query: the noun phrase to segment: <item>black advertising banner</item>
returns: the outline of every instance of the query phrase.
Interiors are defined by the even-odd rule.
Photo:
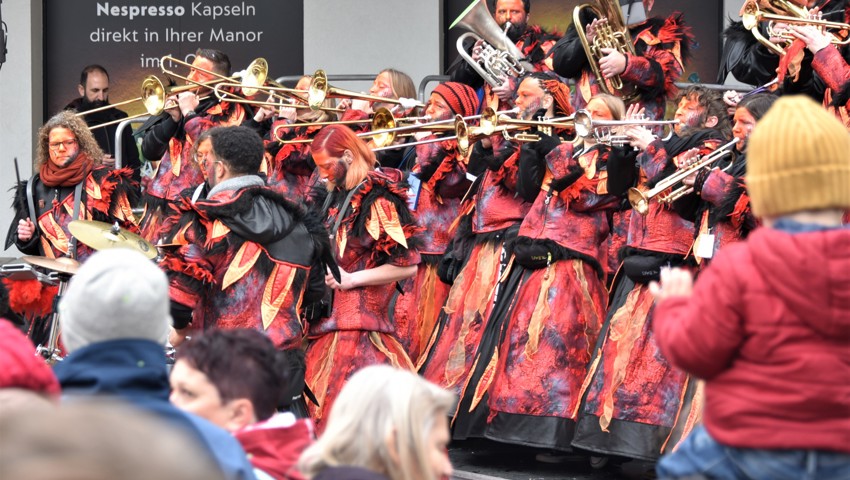
[[[263,57],[268,61],[270,78],[303,73],[303,0],[190,1],[173,0],[44,0],[44,59],[46,116],[50,116],[78,96],[77,89],[80,71],[88,64],[100,64],[108,70],[110,77],[110,103],[139,97],[143,78],[153,74],[166,83],[167,79],[160,67],[160,58],[166,55],[191,63],[197,48],[211,48],[224,51],[230,58],[234,72],[244,69],[256,58]],[[122,108],[131,113],[140,113],[144,110],[139,102]],[[188,74],[188,68],[174,64],[168,68],[181,75]]]

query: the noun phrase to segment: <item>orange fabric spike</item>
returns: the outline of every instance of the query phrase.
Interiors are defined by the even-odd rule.
[[[212,232],[211,230],[209,241],[212,241],[223,237],[230,232],[230,228],[225,225],[219,220],[214,220],[212,227]]]
[[[331,371],[333,364],[333,360],[337,349],[340,332],[332,332],[332,341],[319,360],[316,375],[312,376],[314,382],[307,385],[314,394],[319,405],[324,405],[326,395],[328,390]],[[317,408],[314,412],[317,421],[321,419],[322,408]],[[305,380],[309,383],[312,377],[308,376]]]
[[[528,338],[524,350],[525,357],[529,359],[535,355],[538,350],[540,335],[543,329],[544,320],[550,317],[551,313],[549,305],[549,290],[556,277],[551,271],[553,266],[549,265],[541,283],[539,294],[527,328]]]
[[[786,75],[790,75],[794,83],[798,80],[802,62],[804,55],[804,49],[806,45],[801,39],[795,39],[785,50],[785,54],[780,59],[779,65],[777,68],[777,84],[781,85],[784,80]]]
[[[268,329],[280,310],[291,288],[291,287],[298,269],[288,266],[277,264],[274,268],[266,284],[262,300],[261,308],[263,325],[264,329]]]
[[[470,413],[476,408],[482,399],[484,394],[487,392],[494,378],[499,359],[499,349],[496,348],[492,357],[490,360],[476,386],[469,410]]]
[[[240,279],[253,268],[262,251],[259,245],[253,242],[245,241],[237,252],[225,273],[222,281],[221,290],[224,290]]]
[[[369,333],[369,338],[372,344],[389,359],[390,365],[396,368],[411,370],[413,367],[406,357],[401,357],[387,348],[383,341],[381,333],[373,331]],[[396,346],[401,349],[400,345]],[[387,337],[391,340],[393,338]]]
[[[395,206],[388,202],[380,200],[372,204],[372,215],[376,214],[380,221],[380,223],[387,235],[401,245],[407,248],[408,246],[404,232],[400,222],[399,216]]]
[[[337,247],[339,259],[343,257],[347,243],[347,226],[343,226],[338,230],[337,241]]]
[[[376,209],[376,204],[373,204],[371,208],[371,214],[366,224],[366,229],[369,234],[374,240],[378,240],[380,233],[380,221]]]
[[[97,182],[96,183],[90,175],[88,182],[87,180],[86,185],[86,193],[89,198],[98,200],[102,199],[102,192],[100,186]]]
[[[67,255],[69,250],[69,239],[62,227],[57,223],[52,215],[44,215],[38,222],[42,232],[42,237],[46,238],[55,248],[57,250]],[[45,253],[51,249],[44,248]]]
[[[605,389],[603,393],[603,412],[599,419],[600,426],[603,431],[607,432],[613,415],[614,405],[614,394],[625,378],[628,362],[635,343],[640,336],[642,329],[654,300],[652,295],[648,294],[648,286],[642,285],[629,293],[624,306],[620,308],[612,318],[608,341],[615,343],[616,354],[612,366],[612,381]]]
[[[179,176],[181,169],[182,152],[183,148],[182,142],[176,138],[171,138],[169,141],[169,149],[170,159],[172,163],[172,175]]]

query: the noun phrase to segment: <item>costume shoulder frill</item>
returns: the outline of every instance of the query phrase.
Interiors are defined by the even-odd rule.
[[[395,169],[383,168],[379,171],[373,171],[368,174],[366,181],[352,198],[350,212],[342,224],[347,224],[351,230],[348,234],[356,236],[369,235],[375,242],[372,258],[377,264],[390,262],[397,257],[404,257],[409,249],[418,249],[421,243],[418,233],[422,230],[418,225],[407,204],[408,189],[409,185],[403,179],[402,173]],[[337,235],[338,242],[341,235]]]
[[[694,36],[691,28],[685,24],[682,12],[675,12],[666,18],[650,17],[644,25],[632,30],[632,36],[635,43],[635,51],[637,55],[643,56],[649,46],[672,52],[682,69],[691,58],[691,48],[694,41]],[[673,98],[679,92],[675,84],[678,79],[678,74],[672,75],[665,71],[663,76],[665,81],[649,91],[641,91],[641,96],[648,99],[658,97],[663,94],[666,98]],[[660,64],[658,68],[664,68]]]

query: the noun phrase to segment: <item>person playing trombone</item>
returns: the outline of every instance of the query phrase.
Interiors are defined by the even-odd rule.
[[[241,104],[219,101],[208,86],[202,85],[230,76],[231,62],[225,53],[216,50],[200,48],[196,51],[191,70],[186,78],[188,85],[198,85],[198,89],[184,90],[165,99],[164,111],[150,120],[139,129],[144,132],[141,152],[146,159],[160,160],[153,177],[145,186],[144,203],[145,209],[140,225],[144,237],[156,243],[160,235],[161,221],[169,214],[168,207],[176,201],[184,189],[195,187],[205,181],[201,168],[193,159],[192,145],[202,132],[216,126],[227,126],[240,125],[251,118]]]

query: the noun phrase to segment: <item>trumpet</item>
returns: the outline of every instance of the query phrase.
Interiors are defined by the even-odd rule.
[[[395,99],[365,94],[333,87],[328,84],[327,75],[324,70],[319,69],[313,74],[311,84],[308,91],[308,105],[315,110],[320,109],[326,98],[345,97],[363,100],[401,105],[405,109],[420,107],[424,107],[424,104],[414,99],[406,98]]]
[[[631,126],[642,126],[646,127],[659,126],[670,128],[668,135],[664,137],[664,140],[669,139],[673,132],[672,128],[676,125],[680,123],[679,120],[648,120],[643,118],[623,120],[594,120],[589,112],[585,110],[581,110],[576,113],[575,124],[576,132],[579,137],[586,138],[591,136],[595,137],[598,143],[616,146],[623,146],[629,142],[629,136],[615,134],[615,129]]]
[[[781,56],[785,55],[785,50],[780,46],[766,38],[759,30],[760,22],[768,21],[768,37],[778,37],[792,42],[795,37],[776,32],[773,27],[774,22],[797,25],[809,25],[835,31],[830,33],[832,45],[844,45],[850,43],[850,24],[809,18],[807,10],[797,6],[785,0],[772,0],[771,4],[774,10],[785,13],[781,14],[766,13],[761,10],[756,0],[747,0],[743,6],[741,15],[743,26],[752,33],[755,38],[763,45],[775,53]]]
[[[652,189],[645,191],[638,188],[630,188],[627,195],[630,204],[640,215],[646,215],[649,210],[649,203],[651,199],[671,188],[678,187],[666,195],[659,198],[659,202],[667,204],[674,202],[680,198],[693,192],[693,187],[686,185],[677,186],[685,179],[701,169],[708,167],[716,161],[732,153],[732,149],[741,140],[736,137],[731,141],[715,150],[709,154],[701,156],[696,162],[675,172],[657,183]]]
[[[431,118],[426,116],[420,117],[405,117],[396,119],[390,110],[384,107],[379,107],[370,119],[338,121],[312,122],[285,124],[278,125],[272,132],[273,138],[282,144],[312,143],[312,139],[306,139],[286,140],[282,139],[278,133],[279,129],[303,127],[337,125],[355,125],[371,123],[371,132],[358,133],[357,137],[372,136],[376,136],[396,131],[396,124],[400,122],[412,122],[429,119]],[[389,143],[394,139],[394,135],[386,142]],[[397,127],[399,130],[404,127]]]

